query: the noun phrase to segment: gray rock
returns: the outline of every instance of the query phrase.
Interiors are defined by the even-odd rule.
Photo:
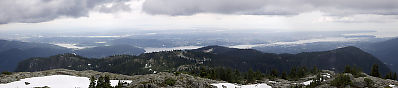
[[[162,72],[156,74],[138,75],[131,76],[111,73],[105,72],[99,72],[90,70],[84,71],[78,71],[63,69],[52,69],[54,70],[49,70],[37,72],[20,72],[14,73],[10,75],[0,75],[0,84],[8,83],[22,79],[26,78],[46,76],[55,75],[67,75],[83,77],[90,77],[92,76],[97,77],[106,75],[115,80],[131,80],[133,81],[126,86],[133,88],[216,88],[209,84],[216,83],[225,83],[225,81],[220,81],[203,78],[193,76],[185,74],[176,74],[172,73]],[[366,87],[366,83],[365,83],[364,79],[367,78],[371,79],[374,83],[373,87],[383,88],[390,85],[398,85],[398,82],[395,80],[384,79],[367,75],[363,77],[354,78],[351,74],[346,73],[344,74],[349,76],[353,84],[345,88],[352,88],[350,87],[358,88],[362,88]],[[257,80],[257,83],[265,83],[275,88],[288,88],[295,85],[301,85],[300,83],[310,80],[316,77],[315,75],[309,75],[296,81],[292,81],[281,79],[276,79],[272,81],[268,79]],[[331,77],[322,82],[322,85],[317,86],[316,88],[338,88],[336,87],[330,86],[331,81],[334,80],[337,74],[332,71],[324,70],[321,72],[324,74],[329,73]],[[175,79],[175,85],[167,85],[165,82],[166,79]]]

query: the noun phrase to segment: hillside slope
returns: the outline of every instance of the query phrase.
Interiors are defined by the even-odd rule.
[[[393,71],[398,71],[398,38],[393,39],[382,42],[376,43],[374,43],[363,47],[363,49],[370,53],[381,60],[382,61],[386,63]]]
[[[262,52],[250,49],[242,49],[228,48],[220,46],[208,46],[196,50],[176,51],[149,53],[142,54],[138,56],[122,55],[117,55],[99,59],[90,59],[72,54],[64,54],[43,58],[33,58],[20,62],[17,71],[37,71],[60,68],[79,70],[91,70],[111,72],[125,74],[141,74],[152,73],[162,71],[173,71],[194,69],[200,66],[217,67],[224,67],[246,71],[250,69],[266,72],[270,71],[272,69],[278,69],[281,71],[288,71],[294,67],[304,66],[310,68],[316,66],[321,69],[333,70],[339,72],[343,71],[346,65],[350,65],[362,69],[366,74],[370,72],[371,65],[378,64],[381,73],[384,74],[391,71],[389,68],[376,58],[369,54],[355,47],[345,47],[329,51],[317,52],[308,52],[296,54],[284,54],[262,53]]]
[[[1,40],[0,41],[0,71],[14,71],[14,70],[17,66],[18,62],[19,62],[28,58],[35,57],[46,57],[58,54],[66,53],[71,52],[71,50],[61,47],[49,44],[39,43],[32,43],[15,41]]]

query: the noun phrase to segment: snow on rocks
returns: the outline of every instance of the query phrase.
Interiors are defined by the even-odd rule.
[[[21,80],[5,84],[0,84],[0,88],[25,88],[42,87],[47,86],[53,88],[88,88],[90,82],[88,77],[80,77],[65,75],[52,75],[50,76],[36,77],[21,79]],[[115,86],[118,84],[119,80],[110,80],[111,84],[111,86]],[[129,80],[121,80],[121,82],[125,82],[130,83],[133,81]]]
[[[258,84],[243,85],[238,85],[230,83],[217,83],[213,84],[210,84],[217,87],[218,88],[272,88],[272,87],[264,83]]]
[[[325,81],[327,79],[330,79],[331,78],[331,74],[329,73],[321,73],[321,77],[322,76],[324,80],[323,81]],[[310,85],[312,81],[313,83],[313,80],[312,80],[307,80],[307,81],[300,83],[303,85]],[[326,79],[324,78],[326,77]],[[319,80],[321,80],[320,78]]]
[[[302,83],[304,85],[310,85],[311,82],[313,82],[313,80],[309,80]]]
[[[388,85],[391,87],[395,87],[395,85]]]

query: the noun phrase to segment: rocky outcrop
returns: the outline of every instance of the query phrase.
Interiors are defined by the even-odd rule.
[[[385,79],[377,77],[370,76],[364,73],[361,73],[365,75],[362,77],[354,77],[352,74],[348,73],[344,73],[344,75],[348,75],[349,76],[351,81],[351,85],[347,85],[346,87],[351,88],[368,88],[368,87],[365,81],[366,78],[372,80],[372,86],[376,88],[383,88],[387,87],[398,88],[398,81],[395,80]],[[270,80],[266,79],[262,81],[261,82],[269,85],[276,88],[289,88],[295,86],[307,86],[303,84],[305,82],[313,79],[317,76],[313,75],[309,75],[309,76],[300,79],[296,81],[291,81],[282,79],[278,79]],[[331,82],[335,79],[338,74],[332,71],[327,70],[323,70],[321,74],[329,74],[327,75],[321,75],[325,78],[325,82],[324,80],[321,85],[320,85],[315,88],[339,88],[337,87],[331,86]]]
[[[209,88],[213,87],[209,84],[222,82],[224,81],[217,81],[203,78],[195,77],[190,75],[184,74],[175,74],[163,72],[156,74],[142,75],[138,75],[133,77],[133,82],[128,86],[136,88],[136,87],[143,88],[141,87],[148,88],[156,88],[160,87],[173,88]],[[171,79],[175,80],[175,84],[172,86],[165,84],[166,79]]]
[[[139,88],[158,88],[162,87],[167,88],[211,88],[213,87],[209,84],[223,82],[225,81],[218,81],[204,78],[196,77],[190,75],[184,74],[176,74],[172,73],[162,72],[156,74],[138,75],[131,76],[104,72],[100,72],[89,70],[83,71],[79,71],[63,69],[52,69],[54,70],[50,70],[35,72],[20,72],[14,73],[10,75],[1,75],[0,78],[0,84],[3,84],[12,82],[17,81],[21,79],[35,77],[37,77],[55,75],[67,75],[83,77],[89,77],[93,76],[96,77],[108,75],[111,79],[116,80],[132,80],[132,83],[128,83],[128,87]],[[174,80],[174,81],[173,85],[168,85],[170,84],[166,83],[166,79],[170,79]]]
[[[83,71],[79,71],[63,69],[52,69],[54,70],[49,70],[37,72],[20,72],[14,73],[10,75],[0,75],[0,84],[8,83],[11,82],[26,78],[35,77],[54,75],[67,75],[83,77],[90,77],[92,76],[97,77],[106,75],[115,80],[131,80],[132,82],[127,85],[127,87],[136,88],[215,88],[210,84],[217,83],[227,83],[224,81],[220,81],[203,78],[198,77],[185,74],[181,74],[164,72],[160,72],[156,74],[138,75],[131,76],[111,73],[105,72],[100,72],[89,70]],[[367,86],[365,79],[369,79],[373,81],[372,87],[383,88],[389,86],[393,86],[398,85],[398,81],[394,80],[384,79],[367,75],[365,73],[363,77],[355,77],[348,73],[343,74],[348,75],[352,83],[351,85],[347,85],[347,87],[362,88]],[[307,85],[308,81],[313,79],[317,76],[313,75],[309,75],[305,77],[295,81],[291,81],[277,78],[273,80],[265,79],[261,80],[257,80],[256,84],[257,83],[265,83],[275,88],[287,88],[297,86],[303,86]],[[330,85],[332,81],[336,78],[337,75],[338,74],[332,71],[324,70],[321,73],[321,75],[325,80],[318,86],[315,88],[338,88]]]

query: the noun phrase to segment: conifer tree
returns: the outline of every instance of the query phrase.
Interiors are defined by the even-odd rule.
[[[96,80],[94,76],[92,76],[91,75],[89,88],[96,88],[96,85],[95,80]]]
[[[255,73],[254,77],[256,78],[254,79],[260,80],[265,76],[261,73],[263,72],[260,72],[258,69]]]
[[[103,83],[104,87],[105,88],[112,88],[111,84],[110,83],[110,79],[108,75],[104,77],[104,85]]]
[[[287,79],[287,75],[286,72],[282,72],[282,74],[281,78],[283,79]]]
[[[103,88],[104,84],[104,79],[101,75],[98,79],[96,85],[97,83],[96,88]]]
[[[346,65],[344,71],[344,73],[351,73],[352,71],[351,67],[348,65]]]
[[[313,74],[315,74],[319,72],[318,68],[315,66],[314,66],[311,72]]]
[[[377,77],[380,77],[379,69],[377,64],[373,64],[372,68],[371,69],[371,74],[370,72],[371,76]]]
[[[392,72],[389,72],[389,73],[385,75],[385,79],[392,79]]]
[[[289,73],[289,78],[294,79],[297,77],[297,72],[295,67],[291,68],[291,69]]]
[[[255,74],[252,69],[249,69],[247,73],[247,77],[245,78],[247,78],[247,82],[250,83],[254,82],[255,78],[254,79],[255,75]]]
[[[306,74],[306,67],[302,66],[304,67],[299,67],[297,72],[296,77],[300,78],[305,76]]]
[[[122,88],[124,83],[119,80],[118,83],[114,88]]]
[[[279,72],[278,71],[277,69],[274,69],[272,70],[270,75],[274,77],[278,77]]]
[[[397,80],[397,75],[395,71],[393,75],[393,80]]]
[[[235,78],[234,76],[234,81],[237,82],[239,82],[241,79],[241,73],[237,70],[235,68],[234,74]]]

